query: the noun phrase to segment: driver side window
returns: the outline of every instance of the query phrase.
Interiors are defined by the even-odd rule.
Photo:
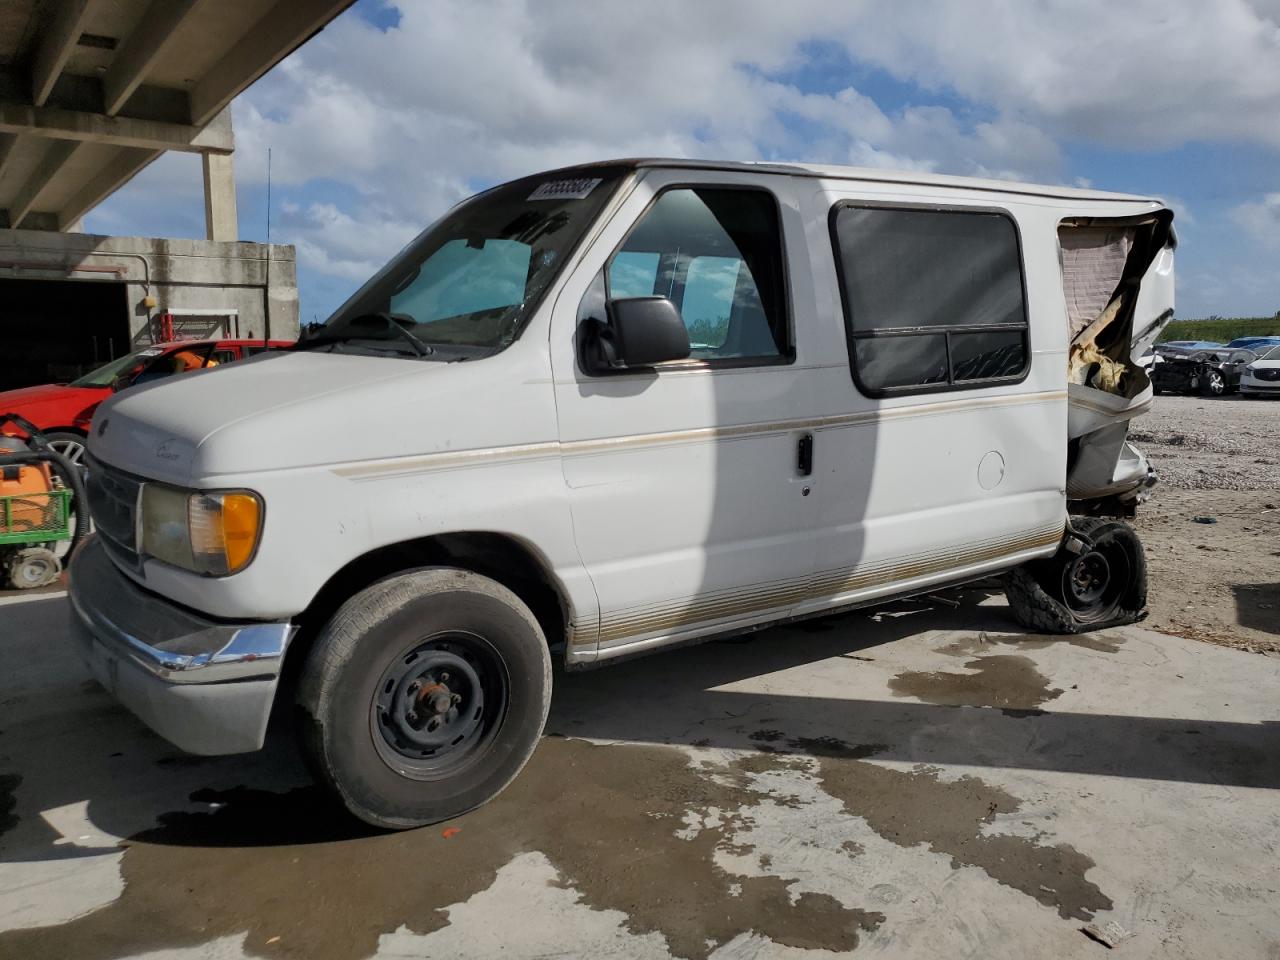
[[[662,193],[648,209],[606,267],[609,298],[667,296],[680,309],[689,335],[692,359],[781,361],[790,357],[782,249],[777,204],[767,191],[719,188],[675,188]]]

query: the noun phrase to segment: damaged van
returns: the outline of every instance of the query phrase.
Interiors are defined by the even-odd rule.
[[[70,591],[81,649],[96,679],[161,735],[193,754],[225,754],[260,749],[275,705],[292,715],[308,765],[357,818],[398,829],[451,818],[490,799],[519,773],[541,735],[551,697],[553,657],[571,669],[1001,575],[1017,620],[1039,631],[1073,632],[1135,621],[1145,610],[1146,570],[1140,541],[1123,521],[1155,481],[1144,456],[1127,439],[1129,422],[1153,402],[1148,376],[1136,362],[1172,314],[1174,237],[1169,209],[1148,197],[880,170],[641,159],[562,169],[499,186],[462,203],[421,234],[293,350],[121,393],[98,409],[88,443],[89,497],[97,532],[72,563]]]

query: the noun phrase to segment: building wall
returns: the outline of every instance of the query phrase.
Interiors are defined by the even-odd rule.
[[[150,342],[158,333],[158,318],[163,312],[212,314],[224,311],[236,317],[231,335],[293,339],[299,330],[295,251],[291,245],[178,239],[114,237],[26,230],[0,229],[0,277],[91,282],[105,280],[126,282],[131,338],[138,344]]]

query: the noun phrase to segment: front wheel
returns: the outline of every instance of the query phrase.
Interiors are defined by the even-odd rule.
[[[457,568],[428,568],[382,580],[351,598],[324,628],[308,656],[297,692],[300,744],[311,769],[354,816],[379,828],[407,829],[456,817],[492,799],[515,778],[533,752],[547,718],[551,691],[551,663],[547,642],[533,614],[515,594],[491,579]]]
[[[1005,592],[1015,617],[1023,626],[1046,633],[1073,634],[1136,622],[1144,616],[1147,596],[1147,571],[1144,551],[1135,530],[1123,522],[1097,518],[1072,518],[1071,528],[1085,541],[1078,553],[1063,546],[1053,557],[1031,562],[1009,572]]]

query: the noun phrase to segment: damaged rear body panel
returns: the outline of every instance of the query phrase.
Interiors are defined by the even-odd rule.
[[[1155,475],[1142,452],[1127,440],[1130,420],[1151,408],[1154,393],[1148,374],[1137,362],[1173,315],[1174,295],[1173,255],[1176,244],[1171,211],[1166,209],[1134,218],[1068,218],[1059,225],[1059,239],[1070,342],[1068,361],[1068,442],[1067,493],[1073,512],[1097,515],[1131,515],[1155,482]]]

